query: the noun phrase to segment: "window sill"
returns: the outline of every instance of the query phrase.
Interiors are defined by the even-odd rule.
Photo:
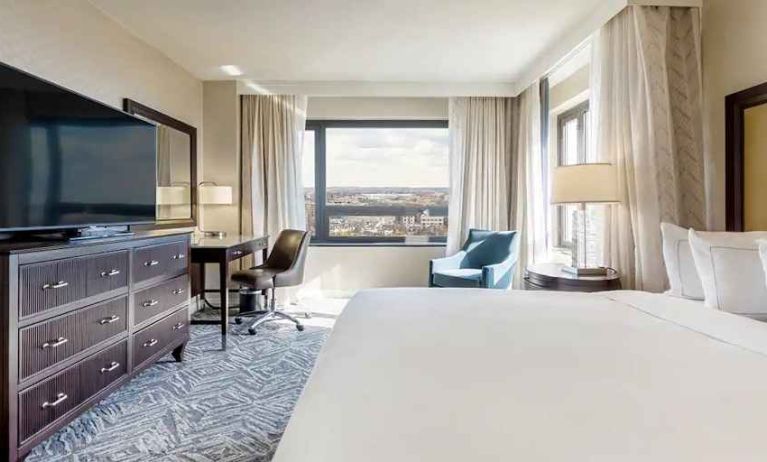
[[[442,248],[446,247],[446,243],[441,242],[425,243],[415,243],[393,242],[371,242],[367,243],[359,242],[310,242],[310,247],[397,247],[412,248],[431,247]]]

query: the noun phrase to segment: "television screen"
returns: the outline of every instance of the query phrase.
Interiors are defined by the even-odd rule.
[[[156,168],[156,127],[150,123],[7,66],[0,65],[0,231],[73,228],[94,225],[115,225],[153,222],[155,218]]]

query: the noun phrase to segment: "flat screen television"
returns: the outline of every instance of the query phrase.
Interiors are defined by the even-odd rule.
[[[156,171],[156,128],[153,124],[8,66],[0,64],[0,232],[43,230],[62,230],[95,226],[125,225],[155,222]]]

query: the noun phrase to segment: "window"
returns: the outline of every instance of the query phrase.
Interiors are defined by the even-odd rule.
[[[446,121],[308,121],[304,141],[303,170],[308,226],[315,242],[362,243],[394,242],[411,243],[445,242],[447,230],[447,213],[449,184],[448,133]]]

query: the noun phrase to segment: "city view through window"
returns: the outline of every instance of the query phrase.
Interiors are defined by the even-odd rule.
[[[448,188],[449,177],[447,128],[381,127],[328,126],[324,131],[324,137],[317,136],[316,130],[307,130],[304,141],[303,170],[308,227],[314,237],[325,233],[324,239],[347,240],[383,241],[400,240],[417,242],[443,240],[447,230]],[[317,197],[323,193],[315,189],[315,152],[325,156],[325,200],[322,215],[326,223],[318,223]],[[318,138],[326,140],[324,148],[317,149]],[[325,227],[319,234],[318,227]]]

